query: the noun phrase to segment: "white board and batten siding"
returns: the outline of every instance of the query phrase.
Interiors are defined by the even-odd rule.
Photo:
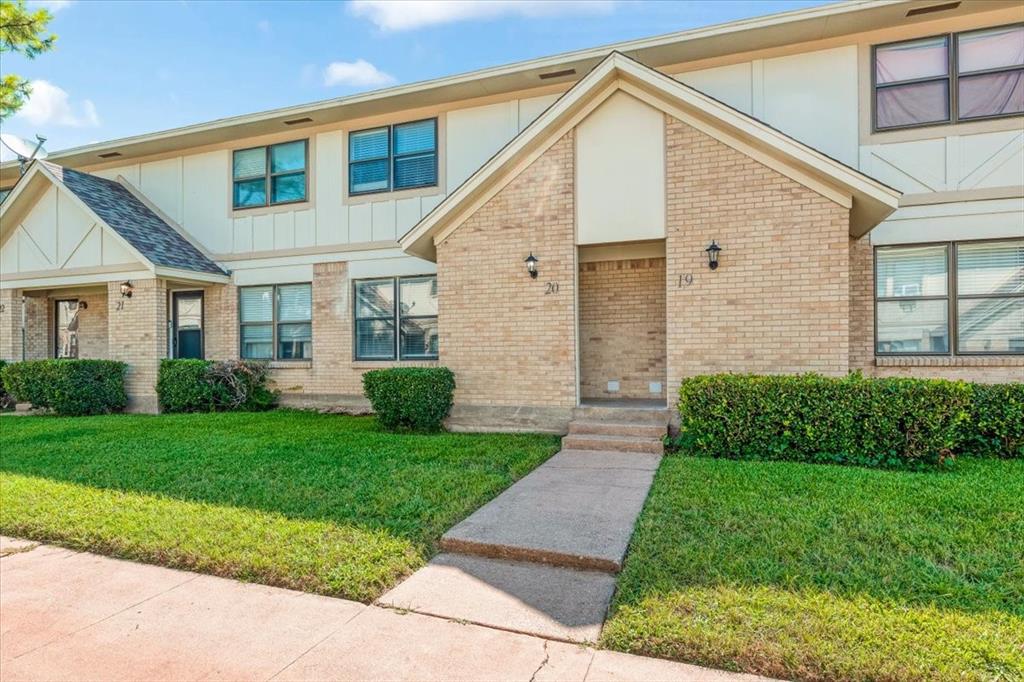
[[[911,141],[871,141],[861,145],[858,112],[860,97],[870,98],[870,84],[859,82],[858,46],[853,45],[775,58],[761,59],[677,74],[676,78],[909,195],[1024,187],[1024,124],[1015,130],[954,134],[955,126],[938,126],[929,129],[935,136]],[[881,244],[1018,237],[1024,236],[1024,198],[963,201],[901,208],[871,232],[871,242]]]
[[[290,209],[282,207],[244,211],[231,211],[231,149],[224,149],[93,171],[98,175],[112,179],[120,175],[137,187],[160,209],[215,256],[259,253],[261,257],[275,257],[272,251],[337,246],[339,252],[371,242],[394,242],[441,202],[446,192],[450,192],[554,102],[557,94],[527,99],[517,99],[491,105],[454,110],[438,115],[444,119],[441,183],[436,194],[426,192],[396,199],[385,193],[378,200],[361,198],[351,202],[346,195],[346,129],[332,130],[309,136],[310,200]],[[232,262],[232,270],[255,265],[243,262]]]
[[[45,271],[116,266],[142,267],[136,256],[115,237],[102,227],[68,195],[51,185],[16,227],[0,248],[0,271],[6,276]]]

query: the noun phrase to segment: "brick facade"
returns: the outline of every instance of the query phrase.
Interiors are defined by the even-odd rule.
[[[580,263],[579,274],[580,394],[582,398],[611,398],[648,399],[665,397],[666,364],[666,263],[664,257]],[[608,381],[619,381],[619,392],[608,392]],[[659,392],[651,393],[651,382],[662,384]]]
[[[576,405],[574,185],[574,149],[572,133],[561,138],[437,247],[438,285],[440,296],[440,362],[454,371],[457,383],[456,401],[463,404],[482,406],[529,406],[567,410]],[[539,259],[539,278],[529,278],[523,260],[532,251]]]
[[[109,359],[127,362],[126,389],[128,394],[130,411],[157,412],[157,405],[155,389],[160,359],[166,357],[167,343],[167,290],[165,280],[149,279],[133,281],[134,290],[132,298],[122,298],[120,290],[120,282],[109,282],[107,291],[109,311]]]
[[[813,371],[837,377],[857,369],[869,376],[949,377],[977,381],[1024,380],[1023,357],[874,357],[873,249],[868,238],[849,238],[849,210],[685,123],[665,116],[666,216],[665,257],[578,263],[576,242],[574,132],[567,133],[437,245],[440,351],[439,362],[360,362],[353,357],[353,290],[346,261],[312,265],[313,350],[311,360],[272,362],[271,377],[287,405],[363,407],[361,374],[376,367],[443,364],[456,372],[457,392],[451,423],[458,428],[560,429],[581,397],[651,398],[650,383],[662,382],[660,396],[671,401],[682,377],[715,372],[792,373]],[[79,327],[79,357],[107,357],[127,362],[130,410],[156,410],[155,385],[159,361],[167,352],[169,286],[163,279],[135,280],[132,299],[121,298],[119,281],[66,291],[86,304]],[[238,290],[234,284],[204,286],[206,358],[216,360],[239,357]],[[26,292],[25,358],[53,357],[53,301],[64,296],[57,290]],[[22,291],[4,288],[0,293],[0,358],[22,359]],[[715,239],[722,247],[719,269],[709,270],[705,248]],[[522,260],[531,252],[539,258],[539,278],[529,278]],[[608,380],[620,381],[619,393],[607,391]]]
[[[715,372],[793,373],[812,371],[830,375],[845,375],[849,365],[849,210],[672,117],[666,117],[668,306],[668,386],[673,395],[682,377]],[[711,271],[704,250],[714,239],[722,246],[719,269]],[[684,275],[692,275],[692,283],[679,282]]]

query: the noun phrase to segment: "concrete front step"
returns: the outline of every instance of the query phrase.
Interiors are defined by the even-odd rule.
[[[667,408],[645,408],[615,407],[583,405],[573,409],[573,420],[592,422],[631,423],[639,423],[667,425],[669,421],[669,412]]]
[[[588,450],[609,451],[627,453],[647,453],[661,455],[664,451],[664,445],[660,438],[615,435],[571,434],[562,438],[562,448],[568,450]]]
[[[666,425],[649,423],[621,423],[598,421],[574,420],[569,425],[569,435],[601,435],[638,437],[660,439],[666,434]]]

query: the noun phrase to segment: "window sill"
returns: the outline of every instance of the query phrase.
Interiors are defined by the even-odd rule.
[[[256,206],[244,208],[230,208],[229,215],[232,219],[236,218],[253,217],[264,215],[269,215],[293,211],[298,211],[315,208],[311,199],[260,206]]]
[[[438,359],[430,360],[352,360],[351,367],[357,369],[370,369],[400,367],[433,367],[438,365]]]
[[[999,355],[921,356],[909,355],[905,356],[875,356],[875,366],[882,367],[1024,367],[1024,355]]]
[[[269,369],[308,369],[312,367],[312,359],[307,359],[305,360],[277,360],[269,362]]]

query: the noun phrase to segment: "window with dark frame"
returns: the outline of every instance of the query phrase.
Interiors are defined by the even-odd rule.
[[[937,36],[875,46],[873,50],[874,129],[878,131],[1024,114],[1024,24],[1020,24]]]
[[[310,283],[240,287],[239,295],[240,355],[243,359],[274,360],[303,360],[312,358],[312,304]]]
[[[307,196],[308,139],[233,151],[232,160],[233,193],[232,204],[235,209],[244,209],[305,201]]]
[[[877,355],[928,355],[1015,354],[1024,353],[1024,240],[997,240],[877,247],[875,253],[875,350]]]
[[[358,195],[435,186],[438,182],[437,119],[433,118],[353,132],[349,133],[349,195]]]
[[[438,358],[437,287],[436,277],[432,275],[367,279],[354,282],[354,314],[355,360],[429,360]]]

